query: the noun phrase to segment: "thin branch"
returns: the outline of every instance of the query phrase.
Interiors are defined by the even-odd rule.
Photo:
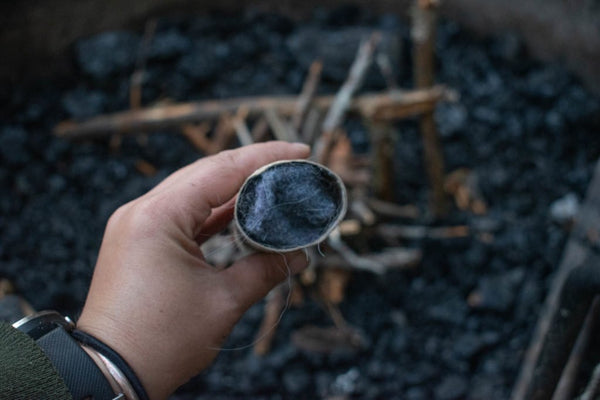
[[[296,108],[297,96],[272,96],[270,97],[258,97],[236,98],[224,100],[212,100],[171,105],[159,105],[138,110],[130,110],[112,114],[98,116],[81,123],[66,121],[57,125],[54,130],[55,135],[67,138],[80,139],[94,138],[117,133],[134,133],[156,131],[177,127],[183,124],[200,122],[209,119],[216,119],[226,112],[234,113],[242,106],[246,106],[250,116],[263,114],[266,109],[273,109],[281,115],[292,115]],[[456,99],[456,93],[442,86],[419,90],[364,94],[351,101],[348,111],[357,113],[365,117],[380,120],[392,120],[415,116],[433,110],[437,102],[447,100],[452,101]],[[334,96],[318,96],[313,103],[313,107],[321,111],[325,110],[333,104]]]
[[[367,71],[372,62],[375,50],[381,39],[381,34],[375,31],[369,38],[360,45],[355,59],[350,69],[348,77],[338,92],[335,99],[328,112],[323,123],[321,136],[315,144],[313,153],[318,163],[326,164],[331,149],[336,139],[338,129],[341,127],[344,117],[350,106],[352,98],[356,92],[361,86]]]
[[[272,132],[276,139],[284,141],[293,142],[299,141],[298,137],[296,133],[286,122],[281,119],[275,110],[271,109],[267,109],[265,112],[265,116],[270,127]]]
[[[304,83],[300,96],[299,96],[295,112],[292,119],[292,127],[298,132],[300,132],[306,117],[317,91],[320,81],[323,65],[320,60],[316,60],[310,66],[308,75]]]
[[[239,141],[242,146],[250,145],[250,144],[254,143],[252,136],[246,124],[246,118],[248,113],[247,108],[241,107],[237,112],[235,117],[233,118],[232,123]]]

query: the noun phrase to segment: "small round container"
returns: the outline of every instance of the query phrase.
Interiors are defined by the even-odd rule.
[[[319,164],[304,160],[286,160],[269,164],[255,171],[243,184],[236,200],[234,217],[237,229],[244,242],[257,250],[273,252],[287,252],[308,247],[324,240],[344,217],[347,206],[346,189],[341,179],[334,172]]]

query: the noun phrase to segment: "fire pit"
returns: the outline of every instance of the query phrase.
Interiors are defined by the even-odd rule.
[[[144,193],[169,173],[203,155],[255,141],[277,138],[313,142],[313,159],[330,167],[349,187],[348,215],[333,235],[311,257],[316,265],[291,286],[290,305],[275,331],[265,335],[284,309],[288,286],[276,289],[265,302],[252,308],[232,333],[226,348],[243,346],[262,338],[253,349],[223,352],[212,367],[174,394],[175,399],[243,398],[404,399],[508,399],[514,390],[544,302],[549,293],[570,235],[578,235],[579,245],[594,250],[594,233],[573,223],[578,212],[598,204],[584,201],[600,151],[598,138],[600,99],[559,65],[536,62],[517,36],[507,34],[479,40],[452,21],[430,19],[430,8],[421,9],[426,36],[403,18],[353,7],[315,10],[301,21],[254,10],[151,20],[141,29],[110,31],[79,39],[71,48],[73,74],[59,80],[19,86],[4,96],[0,132],[0,278],[7,278],[35,309],[55,308],[74,317],[83,304],[105,223],[116,207]],[[599,357],[597,335],[591,334],[571,377],[567,397],[584,393]],[[226,266],[236,254],[230,230],[208,243],[213,263]],[[565,344],[571,351],[576,331]],[[582,331],[594,331],[590,321]]]

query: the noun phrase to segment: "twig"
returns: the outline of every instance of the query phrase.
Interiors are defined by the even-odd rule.
[[[350,105],[352,97],[362,84],[365,75],[372,62],[374,52],[381,39],[380,33],[374,32],[369,39],[365,41],[360,45],[355,59],[350,69],[348,77],[338,92],[335,99],[328,112],[323,123],[321,136],[317,141],[314,148],[314,156],[317,161],[323,164],[327,163],[329,152],[336,140],[337,132]]]
[[[251,132],[251,136],[254,142],[260,142],[264,140],[268,137],[269,126],[267,121],[265,117],[261,116],[254,124]]]
[[[249,116],[261,114],[267,109],[273,109],[281,115],[292,115],[296,108],[297,96],[273,96],[271,97],[253,97],[222,100],[212,100],[171,105],[163,105],[137,110],[130,110],[112,114],[98,116],[81,123],[66,121],[57,125],[54,130],[55,135],[67,138],[85,139],[120,133],[124,134],[162,130],[188,123],[195,123],[208,119],[215,119],[225,112],[234,113],[242,106],[247,106]],[[445,100],[452,101],[456,100],[456,93],[442,86],[419,90],[364,94],[354,99],[349,106],[348,111],[357,113],[364,117],[380,120],[394,120],[418,115],[433,110],[437,102]],[[313,107],[321,111],[330,107],[334,100],[334,96],[317,96],[313,102]]]
[[[381,38],[380,32],[374,32],[367,41],[363,42],[360,46],[355,60],[351,67],[348,77],[338,92],[334,101],[323,123],[322,128],[324,132],[329,132],[333,131],[341,125],[344,116],[349,107],[352,98],[354,94],[361,86],[368,68],[371,64],[374,52]]]
[[[323,65],[320,60],[316,60],[310,66],[308,75],[304,83],[300,96],[299,96],[295,112],[292,119],[292,126],[296,132],[300,132],[312,102],[316,94],[320,81]]]
[[[364,198],[361,196],[354,196],[350,204],[350,208],[351,212],[357,216],[364,225],[370,226],[374,225],[377,219],[375,215],[371,209],[367,205]]]
[[[594,369],[591,377],[589,381],[588,385],[585,390],[582,394],[577,400],[593,400],[597,399],[600,392],[600,363]]]
[[[462,225],[447,227],[437,227],[417,226],[413,225],[409,226],[405,225],[389,224],[380,224],[375,228],[378,234],[385,237],[401,237],[407,239],[411,239],[415,240],[428,238],[431,239],[439,239],[460,238],[469,236],[470,231],[468,226]]]
[[[362,226],[359,220],[353,219],[346,219],[342,220],[338,226],[341,236],[349,236],[358,235],[362,230]]]
[[[558,384],[551,399],[554,400],[568,400],[573,398],[573,392],[580,366],[583,360],[588,354],[588,347],[592,338],[593,333],[596,326],[596,322],[600,314],[600,299],[596,298],[586,318],[583,326],[571,353],[569,360],[564,369]]]
[[[241,106],[232,121],[233,126],[237,135],[239,141],[242,146],[250,145],[254,142],[251,134],[246,124],[245,120],[248,113],[247,108]]]
[[[373,171],[373,187],[377,198],[387,201],[393,201],[394,197],[394,193],[393,174],[394,170],[393,165],[394,149],[393,129],[389,123],[375,122],[371,122],[365,119],[365,124],[371,134],[371,144],[372,148],[371,152]]]
[[[414,219],[419,218],[420,214],[418,207],[411,205],[405,205],[403,206],[388,202],[373,198],[367,198],[367,204],[374,212],[383,216],[395,218],[403,218]]]
[[[357,254],[345,243],[341,239],[340,231],[334,230],[328,239],[329,245],[338,252],[342,259],[345,263],[340,263],[335,266],[341,266],[346,263],[352,267],[356,269],[369,271],[378,274],[383,274],[386,269],[385,265],[375,261],[362,257]],[[331,256],[323,259],[324,262],[328,261],[332,263]]]
[[[210,125],[208,122],[204,122],[198,125],[186,124],[181,127],[181,132],[195,148],[204,154],[212,154],[212,143],[208,139],[206,135],[210,130]]]
[[[277,331],[277,325],[282,311],[285,306],[285,297],[284,293],[285,289],[285,285],[280,285],[276,287],[268,294],[264,310],[264,315],[259,329],[256,335],[257,342],[254,346],[254,353],[257,355],[262,356],[268,353],[271,347],[272,341]]]
[[[302,128],[301,136],[305,143],[312,145],[316,138],[319,130],[320,124],[322,117],[322,113],[317,109],[313,107],[309,111],[304,124]]]
[[[434,83],[435,31],[437,16],[437,0],[417,0],[412,13],[412,35],[414,46],[414,71],[415,87],[420,88],[432,87]],[[444,159],[436,126],[433,111],[429,111],[421,116],[420,127],[424,148],[424,155],[426,168],[432,191],[430,199],[432,214],[437,217],[443,216],[448,211],[448,205],[446,195],[444,191]]]
[[[418,249],[401,248],[393,247],[378,253],[365,254],[359,256],[355,254],[350,256],[350,258],[337,254],[331,254],[319,261],[319,266],[327,268],[334,267],[338,267],[353,270],[364,270],[378,274],[382,274],[390,270],[411,268],[417,265],[422,260],[422,252]],[[358,263],[351,257],[359,257]],[[371,268],[376,265],[375,269]]]
[[[295,142],[299,141],[298,137],[296,133],[286,122],[281,119],[275,110],[271,109],[267,109],[264,114],[275,138],[279,140],[291,142]]]
[[[142,159],[138,159],[135,164],[135,168],[142,174],[148,177],[155,176],[158,171],[156,167],[147,161],[146,161]]]
[[[362,270],[368,271],[377,274],[382,274],[391,269],[404,268],[415,265],[421,260],[422,254],[420,250],[416,249],[409,249],[395,248],[387,249],[381,252],[367,255],[358,255],[347,245],[341,239],[339,231],[334,231],[328,238],[329,245],[338,252],[338,256],[331,255],[320,260],[320,265],[324,267],[338,267]]]
[[[336,327],[326,327],[306,326],[295,331],[291,337],[292,343],[297,347],[306,351],[325,354],[336,353],[342,353],[355,352],[364,347],[366,341],[358,331],[349,327],[346,329],[339,329]]]
[[[229,113],[225,113],[221,115],[221,116],[214,130],[213,138],[211,142],[211,154],[215,154],[228,148],[231,143],[233,138],[235,135],[235,130],[233,124],[233,117]]]
[[[318,284],[318,289],[319,297],[328,304],[335,305],[340,304],[343,300],[345,296],[345,289],[351,277],[351,273],[347,269],[331,267],[321,271]]]
[[[352,146],[349,138],[344,134],[340,134],[337,141],[330,151],[327,166],[333,171],[338,174],[345,184],[349,186],[366,188],[372,180],[371,173],[368,168],[358,165],[355,161],[355,157],[352,150]]]
[[[536,369],[542,356],[543,347],[546,337],[551,334],[552,319],[560,310],[561,293],[571,273],[590,257],[595,257],[596,252],[589,242],[581,240],[580,233],[596,228],[600,222],[597,210],[600,203],[600,162],[596,162],[593,177],[587,191],[586,197],[575,219],[575,224],[567,244],[559,266],[554,275],[553,280],[531,338],[529,346],[521,364],[521,369],[511,395],[511,400],[527,400],[531,398],[529,391],[536,376]],[[549,386],[550,382],[544,382]]]

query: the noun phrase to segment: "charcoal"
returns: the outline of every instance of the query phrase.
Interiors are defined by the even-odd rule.
[[[199,40],[194,42],[190,50],[180,60],[178,64],[178,69],[189,78],[195,81],[204,82],[216,76],[222,67],[220,61],[224,62],[229,50],[226,46],[218,46],[206,40]]]
[[[466,128],[467,118],[468,117],[466,108],[460,104],[442,104],[436,110],[436,120],[439,126],[440,135],[445,138],[453,138],[464,132]]]
[[[443,380],[435,389],[435,395],[436,399],[443,400],[456,400],[464,397],[468,389],[468,381],[464,377],[457,375],[450,375],[443,379]]]
[[[21,166],[27,163],[31,156],[27,148],[27,132],[19,126],[5,126],[0,129],[0,155],[1,157],[0,162],[8,166]]]
[[[101,91],[89,91],[82,88],[78,88],[67,93],[62,99],[62,103],[69,116],[77,120],[83,120],[102,113],[107,102],[106,96]]]
[[[330,398],[341,395],[363,399],[508,398],[552,277],[558,265],[569,234],[563,221],[575,213],[573,197],[582,202],[599,154],[600,100],[562,67],[533,61],[521,39],[512,33],[480,40],[453,22],[441,21],[438,28],[436,80],[460,92],[459,102],[440,104],[435,113],[446,159],[446,172],[465,166],[478,174],[478,188],[489,209],[484,217],[454,209],[448,219],[435,222],[443,225],[466,224],[473,234],[462,241],[424,241],[423,262],[417,269],[392,271],[379,280],[366,273],[355,273],[340,308],[349,325],[358,328],[368,342],[361,351],[324,355],[297,350],[289,341],[293,332],[307,325],[331,327],[332,321],[308,295],[302,308],[287,310],[277,328],[270,353],[261,358],[252,355],[252,349],[221,353],[214,365],[176,393],[179,400],[238,398]],[[74,45],[75,73],[67,80],[32,88],[18,85],[2,94],[0,133],[0,277],[8,277],[35,309],[56,309],[76,317],[83,305],[107,219],[119,206],[146,192],[176,169],[200,157],[198,153],[175,129],[149,134],[147,144],[141,146],[135,138],[124,138],[119,152],[110,152],[107,139],[75,143],[49,134],[62,119],[82,119],[129,108],[130,79],[140,50],[142,30],[106,32],[81,40]],[[254,95],[299,93],[311,61],[320,56],[325,65],[319,92],[333,95],[346,78],[360,41],[374,30],[384,31],[382,47],[395,67],[401,88],[413,85],[410,27],[395,15],[374,15],[372,10],[354,7],[316,10],[305,20],[291,21],[287,16],[251,10],[161,21],[148,49],[142,86],[144,106],[169,98],[178,101]],[[427,209],[429,193],[418,123],[412,119],[395,124],[393,172],[395,201]],[[253,342],[262,314],[262,307],[252,308],[232,335],[232,345],[247,345]],[[371,137],[360,119],[349,115],[346,126],[354,151],[368,155]],[[368,74],[363,91],[380,90],[386,83],[375,65]],[[153,177],[143,176],[134,166],[142,158],[160,171]],[[357,243],[357,251],[377,251],[383,243]],[[428,225],[425,218],[414,223]]]
[[[129,32],[119,31],[98,34],[90,38],[79,41],[76,46],[76,54],[78,63],[83,72],[95,79],[100,80],[104,80],[114,74],[125,72],[130,72],[134,65],[139,45],[139,37]]]
[[[25,316],[22,309],[22,299],[17,295],[11,294],[0,298],[0,322],[4,322],[13,323],[19,320]]]
[[[474,308],[500,312],[505,312],[510,309],[514,302],[518,287],[522,282],[524,275],[524,270],[518,268],[503,274],[483,277],[480,281],[476,292],[480,298],[474,306]]]
[[[166,60],[178,57],[185,53],[191,48],[191,40],[176,30],[169,30],[164,32],[160,32],[152,39],[149,50],[148,58],[151,60],[155,59],[160,60]]]
[[[311,382],[311,378],[306,369],[302,367],[297,367],[293,368],[286,368],[283,373],[282,380],[283,387],[289,394],[294,395],[299,395],[305,391],[309,387]]]

